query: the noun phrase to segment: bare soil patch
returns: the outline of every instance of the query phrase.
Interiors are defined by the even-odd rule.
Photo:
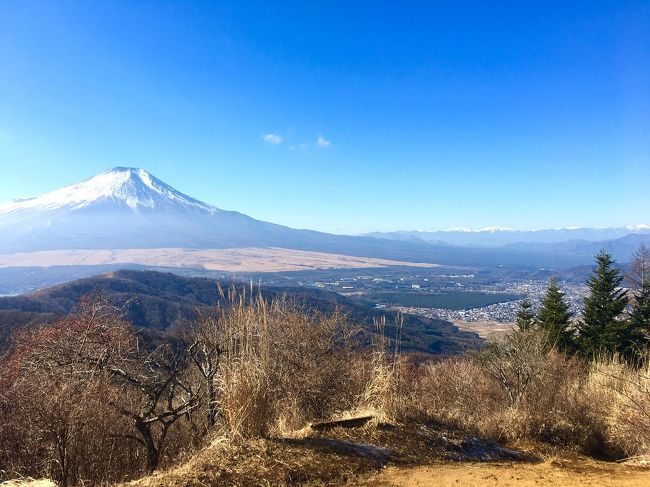
[[[391,486],[416,487],[449,487],[465,486],[488,487],[558,487],[562,486],[619,487],[638,487],[650,485],[650,470],[584,459],[567,463],[550,461],[539,464],[509,463],[488,464],[482,463],[458,464],[442,464],[414,467],[389,467],[380,473],[372,475],[360,481],[355,485],[385,487]]]
[[[406,424],[398,426],[386,424],[370,424],[359,428],[337,428],[303,437],[248,440],[241,443],[218,439],[183,465],[139,480],[130,485],[150,487],[224,485],[229,486],[309,485],[328,486],[348,485],[371,486],[481,486],[601,486],[626,487],[650,485],[650,469],[600,461],[569,452],[564,453],[530,444],[520,449],[507,447],[434,424]]]

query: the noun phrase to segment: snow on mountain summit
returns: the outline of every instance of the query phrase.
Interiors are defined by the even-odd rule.
[[[305,238],[305,232],[257,220],[239,212],[222,210],[184,194],[140,168],[116,167],[88,179],[31,199],[14,201],[0,206],[0,254],[16,253],[40,250],[173,248],[217,248],[237,246],[276,245]],[[306,235],[313,239],[312,233]]]
[[[125,167],[116,167],[81,182],[64,187],[38,197],[16,200],[0,205],[0,215],[15,215],[28,211],[45,211],[61,209],[75,210],[97,205],[127,207],[133,210],[156,209],[171,209],[192,210],[211,214],[219,212],[217,208],[185,195],[142,169]]]

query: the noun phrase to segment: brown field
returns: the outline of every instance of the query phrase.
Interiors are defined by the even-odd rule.
[[[494,336],[503,334],[511,330],[516,324],[512,322],[482,321],[469,322],[462,320],[453,320],[452,323],[462,330],[477,333],[482,338],[488,338]]]
[[[303,251],[279,248],[261,248],[250,247],[246,248],[211,249],[195,249],[173,248],[98,250],[85,249],[41,251],[0,255],[0,267],[13,267],[32,266],[45,267],[57,265],[85,265],[136,264],[164,267],[184,267],[233,272],[270,272],[348,268],[366,268],[402,265],[414,267],[436,267],[436,264],[415,263],[317,252]]]

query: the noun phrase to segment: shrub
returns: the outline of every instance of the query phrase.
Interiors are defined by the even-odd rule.
[[[423,368],[418,385],[423,411],[428,417],[446,424],[499,440],[533,440],[542,441],[587,452],[620,456],[622,451],[640,454],[647,446],[648,426],[641,421],[647,411],[648,398],[641,374],[619,362],[615,371],[610,363],[605,373],[602,365],[591,366],[580,359],[568,357],[548,346],[543,332],[514,333],[489,346],[480,356],[455,358],[428,365]],[[632,407],[636,407],[635,414],[631,414]]]

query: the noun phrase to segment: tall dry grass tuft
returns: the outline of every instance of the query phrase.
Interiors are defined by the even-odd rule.
[[[596,412],[599,416],[604,425],[608,442],[620,449],[628,456],[644,455],[650,456],[650,365],[648,360],[643,360],[644,366],[637,368],[631,367],[619,356],[598,357],[591,365],[587,382],[587,388],[593,401],[600,406]]]
[[[271,416],[271,408],[270,399],[271,391],[268,367],[259,357],[252,356],[232,357],[223,364],[221,373],[218,379],[218,388],[221,394],[220,409],[227,430],[231,435],[239,437],[252,437],[265,436],[269,431]]]
[[[216,380],[219,393],[218,410],[226,429],[232,436],[241,437],[263,436],[268,433],[271,414],[270,407],[271,371],[269,355],[271,346],[269,334],[269,304],[258,294],[254,296],[252,285],[248,293],[245,287],[239,293],[233,287],[227,291],[227,304],[216,309],[216,320],[223,331],[223,359],[217,374]],[[220,293],[224,296],[224,291],[220,289]]]
[[[227,304],[217,308],[212,319],[218,326],[212,327],[222,335],[219,341],[222,350],[219,368],[215,376],[218,394],[216,400],[221,429],[231,436],[242,438],[284,433],[302,428],[309,422],[326,420],[351,408],[356,397],[361,393],[363,374],[358,373],[357,329],[348,325],[346,316],[338,312],[328,314],[307,310],[295,302],[282,298],[271,301],[264,300],[259,294],[253,295],[251,291],[231,289],[223,293]]]
[[[371,414],[375,416],[377,420],[384,422],[394,422],[406,415],[409,392],[403,379],[404,365],[400,352],[401,334],[403,323],[402,315],[397,315],[395,323],[395,337],[391,339],[387,334],[386,321],[384,317],[375,322],[377,332],[369,357],[369,371],[362,394],[356,407],[357,411]]]

